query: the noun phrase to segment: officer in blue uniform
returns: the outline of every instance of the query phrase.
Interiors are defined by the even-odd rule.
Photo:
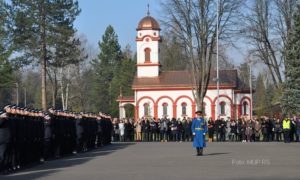
[[[196,119],[195,117],[192,121],[192,127],[191,127],[194,138],[193,139],[193,147],[197,149],[197,156],[202,156],[203,154],[203,148],[206,147],[205,139],[205,135],[207,132],[207,125],[203,117],[203,115],[202,111],[196,111]]]

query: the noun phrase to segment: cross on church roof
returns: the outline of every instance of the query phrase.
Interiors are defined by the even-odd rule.
[[[149,11],[150,7],[149,2],[147,5],[148,10],[147,13],[148,17],[150,14],[150,9]]]

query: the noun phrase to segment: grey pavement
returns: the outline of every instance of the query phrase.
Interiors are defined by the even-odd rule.
[[[182,142],[150,142],[148,143],[116,143],[90,152],[79,154],[65,158],[56,160],[48,161],[43,164],[24,169],[16,173],[5,176],[0,176],[0,179],[20,179],[71,180],[136,180],[177,180],[181,179],[185,180],[216,179],[240,180],[265,179],[275,179],[282,180],[291,179],[300,180],[300,143],[289,143],[289,144],[273,142],[265,143],[243,143],[239,142],[209,143],[204,152],[204,156],[195,156],[195,151],[192,147],[192,143]]]

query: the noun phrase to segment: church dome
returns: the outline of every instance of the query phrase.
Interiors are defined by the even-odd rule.
[[[147,16],[140,20],[139,24],[138,25],[137,30],[160,30],[160,27],[157,21],[152,17],[148,15],[149,16]]]

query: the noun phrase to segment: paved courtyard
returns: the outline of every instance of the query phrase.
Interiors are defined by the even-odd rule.
[[[63,179],[68,180],[106,180],[182,180],[187,180],[192,179],[196,180],[205,179],[226,179],[230,180],[249,179],[273,179],[283,180],[290,179],[300,180],[300,143],[292,143],[288,144],[271,142],[269,143],[232,143],[228,142],[220,143],[208,143],[208,148],[205,149],[204,156],[200,157],[195,156],[195,150],[191,147],[191,143],[168,142],[162,143],[115,143],[109,146],[93,151],[68,157],[63,159],[48,161],[41,165],[26,168],[16,173],[6,176],[0,176],[0,179],[32,179],[59,180]]]

